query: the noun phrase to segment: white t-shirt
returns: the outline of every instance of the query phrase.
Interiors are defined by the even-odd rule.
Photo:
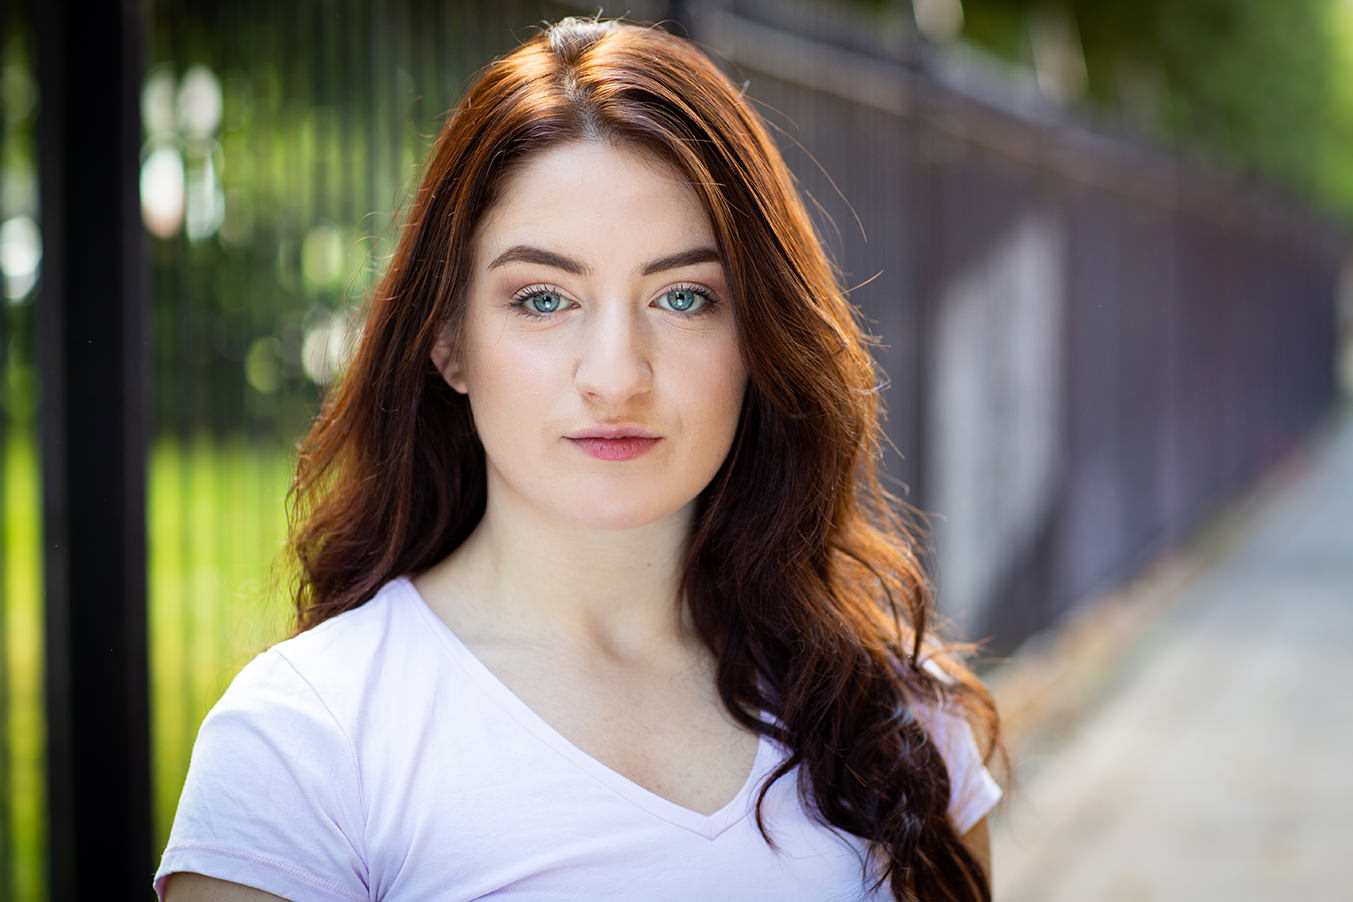
[[[850,900],[888,897],[867,895],[861,867],[864,841],[818,824],[802,809],[794,773],[774,783],[763,810],[777,849],[764,841],[753,814],[758,787],[786,752],[762,738],[749,779],[734,799],[710,816],[685,809],[629,781],[575,747],[508,690],[429,609],[407,578],[388,583],[373,599],[259,655],[239,674],[201,726],[170,838],[154,883],[162,897],[168,874],[186,870],[251,886],[294,900],[678,900]],[[926,724],[952,774],[951,820],[962,834],[996,803],[1001,791],[984,768],[967,725],[955,716],[931,712]]]

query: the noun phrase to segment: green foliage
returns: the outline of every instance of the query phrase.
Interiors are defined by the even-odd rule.
[[[1334,76],[1331,81],[1331,90],[1328,127],[1329,134],[1317,164],[1322,175],[1320,186],[1328,195],[1333,206],[1344,214],[1345,220],[1353,219],[1353,174],[1353,107],[1353,0],[1336,0],[1332,7],[1329,22],[1331,40],[1335,48],[1334,61]]]
[[[150,460],[148,508],[153,781],[156,836],[161,846],[167,837],[198,725],[241,666],[257,653],[287,634],[291,621],[285,574],[278,571],[285,539],[284,499],[294,464],[292,456],[276,446],[237,439],[215,441],[202,437],[185,442],[162,440],[155,443]]]
[[[42,899],[46,867],[45,717],[42,700],[41,513],[35,434],[29,431],[9,430],[0,446],[0,487],[3,551],[0,561],[0,617],[4,617],[6,647],[0,650],[0,666],[8,669],[2,682],[9,691],[6,708],[8,723],[0,725],[0,741],[8,742],[9,786],[0,785],[0,804],[8,806],[9,848],[0,846],[0,854],[9,856],[10,887],[0,886],[0,894],[10,889],[18,900]]]
[[[964,0],[964,39],[1020,64],[1031,60],[1029,30],[1035,18],[1053,13],[1070,17],[1084,56],[1087,100],[1097,107],[1123,115],[1163,140],[1238,171],[1253,170],[1288,184],[1321,205],[1353,221],[1353,157],[1344,150],[1353,134],[1353,69],[1350,0],[1069,0]]]
[[[991,1],[974,5],[964,4],[963,39],[983,48],[1006,60],[1028,65],[1032,65],[1027,36],[1025,3]]]

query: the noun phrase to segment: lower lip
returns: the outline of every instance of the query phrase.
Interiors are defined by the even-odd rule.
[[[662,439],[646,437],[620,437],[618,438],[572,438],[568,440],[585,453],[597,459],[609,461],[625,461],[637,458],[649,452]]]

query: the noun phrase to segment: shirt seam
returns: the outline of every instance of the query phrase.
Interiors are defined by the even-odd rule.
[[[361,833],[362,839],[361,857],[364,862],[369,862],[367,843],[367,828],[368,810],[360,761],[355,742],[317,688],[300,670],[297,666],[283,651],[275,647],[269,650],[277,655],[306,687],[330,719],[334,727],[343,738],[349,755],[356,779],[356,789],[363,820]]]
[[[187,851],[206,852],[216,855],[261,866],[293,878],[298,879],[322,889],[359,902],[367,897],[342,885],[313,874],[284,861],[238,849],[191,841],[181,841],[170,846],[166,851],[166,858],[174,851]]]

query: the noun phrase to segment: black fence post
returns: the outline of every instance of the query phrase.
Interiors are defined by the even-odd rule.
[[[44,263],[37,312],[43,481],[50,900],[133,898],[148,896],[152,867],[150,808],[146,594],[145,481],[148,358],[146,246],[139,213],[140,92],[144,66],[146,14],[138,0],[89,4],[60,0],[35,4],[40,102],[38,124]]]

